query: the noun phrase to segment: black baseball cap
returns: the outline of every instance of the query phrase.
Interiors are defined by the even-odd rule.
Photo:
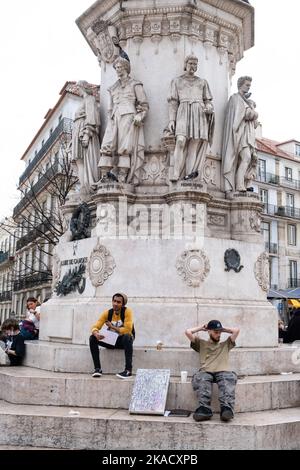
[[[207,330],[219,330],[223,329],[223,327],[220,321],[216,320],[211,320],[207,325]]]

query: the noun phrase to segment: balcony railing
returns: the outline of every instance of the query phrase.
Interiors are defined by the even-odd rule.
[[[283,176],[279,176],[272,173],[266,173],[265,174],[261,174],[261,175],[257,174],[256,181],[265,183],[269,184],[280,185],[293,189],[300,189],[300,180],[289,178]]]
[[[278,185],[280,181],[279,176],[272,173],[265,173],[260,175],[258,174],[257,173],[256,181],[261,182],[265,182],[265,183]]]
[[[50,283],[52,280],[52,275],[51,271],[44,271],[46,272],[38,273],[33,275],[25,276],[21,278],[15,280],[13,284],[13,288],[14,292],[35,287],[36,287],[43,284]]]
[[[33,169],[37,166],[47,152],[52,146],[56,141],[60,135],[64,133],[68,134],[72,134],[72,127],[73,123],[72,119],[67,118],[63,118],[58,125],[51,134],[40,150],[35,156],[28,166],[19,179],[19,185],[31,174]]]
[[[11,290],[9,291],[5,291],[1,293],[0,294],[0,302],[11,301],[12,299],[12,292]]]
[[[292,218],[296,219],[300,219],[300,209],[295,207],[285,206],[278,206],[270,204],[264,204],[263,212],[264,214],[273,215]]]
[[[300,287],[300,279],[292,278],[291,277],[288,281],[288,287],[291,288],[295,288]]]
[[[265,203],[263,209],[263,213],[266,214],[271,215],[275,215],[277,211],[277,206],[270,204]]]
[[[20,250],[21,249],[29,244],[34,241],[41,236],[41,233],[46,233],[49,229],[50,231],[52,221],[50,220],[51,221],[46,221],[41,223],[38,225],[17,241],[16,246],[16,251]]]
[[[51,180],[59,173],[60,167],[59,162],[55,162],[47,171],[32,188],[28,192],[22,199],[15,207],[13,211],[13,217],[16,217],[30,202],[46,185],[48,185]]]
[[[300,189],[300,181],[295,179],[283,177],[280,177],[280,181],[281,185],[292,189],[296,189],[296,190]]]

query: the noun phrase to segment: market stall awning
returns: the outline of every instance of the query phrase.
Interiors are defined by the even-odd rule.
[[[300,299],[300,289],[299,287],[297,288],[293,288],[285,289],[286,297],[290,298],[291,299]]]
[[[274,289],[269,289],[269,291],[267,297],[267,298],[274,299],[286,299],[287,297],[287,295],[283,292],[278,291]]]
[[[289,306],[296,308],[300,308],[300,302],[298,300],[294,299],[289,299],[288,302]]]

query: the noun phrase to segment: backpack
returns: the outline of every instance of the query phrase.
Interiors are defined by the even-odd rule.
[[[124,326],[125,316],[126,307],[122,307],[121,310],[121,320]],[[112,309],[110,309],[108,313],[108,321],[111,322],[112,320],[114,310]],[[135,338],[135,331],[134,324],[133,324],[131,333],[134,341]]]

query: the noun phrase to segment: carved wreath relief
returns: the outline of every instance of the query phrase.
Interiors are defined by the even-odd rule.
[[[200,285],[205,279],[209,273],[210,269],[210,263],[208,258],[205,254],[203,250],[189,250],[183,252],[177,260],[176,264],[176,268],[178,273],[189,286],[194,287],[199,287]]]
[[[258,257],[254,267],[254,271],[255,277],[259,285],[262,289],[264,291],[268,291],[269,287],[270,278],[269,269],[269,258],[268,254],[265,252]]]
[[[104,284],[104,283],[113,272],[116,266],[115,261],[106,247],[101,245],[99,241],[97,245],[94,249],[91,254],[87,267],[88,274],[90,279],[93,286],[97,287]]]

